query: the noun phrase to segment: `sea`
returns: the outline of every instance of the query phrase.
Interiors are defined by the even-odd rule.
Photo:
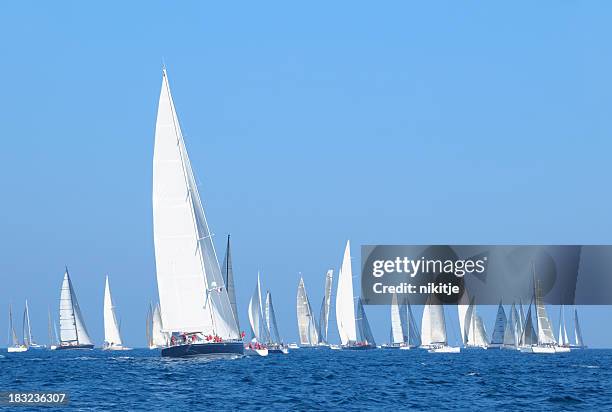
[[[431,354],[421,350],[336,351],[323,349],[296,349],[285,355],[270,355],[266,357],[248,357],[232,360],[176,359],[161,358],[158,350],[138,349],[120,352],[108,352],[100,350],[70,351],[31,350],[24,353],[7,353],[5,349],[0,352],[0,392],[43,392],[65,392],[68,403],[54,406],[0,405],[6,410],[136,410],[159,411],[290,410],[294,411],[333,410],[379,411],[384,410],[519,410],[565,411],[578,410],[612,410],[612,350],[578,350],[567,354],[535,355],[503,350],[470,350],[457,354]]]

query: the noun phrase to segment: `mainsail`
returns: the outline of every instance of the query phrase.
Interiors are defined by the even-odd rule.
[[[26,298],[25,305],[24,313],[23,328],[23,335],[24,345],[28,347],[32,346],[33,342],[31,327],[29,313],[29,311],[28,302]]]
[[[104,300],[104,340],[106,345],[118,346],[122,345],[122,341],[117,320],[114,306],[111,295],[108,275],[106,278]]]
[[[395,344],[399,344],[403,343],[407,341],[407,331],[406,312],[401,310],[398,300],[397,295],[393,293],[392,297],[391,308],[391,335],[392,339],[391,343]]]
[[[533,324],[531,310],[531,304],[530,304],[525,318],[523,332],[521,336],[521,346],[527,346],[534,345],[538,343],[538,337],[536,334]]]
[[[559,326],[558,341],[560,346],[569,346],[570,344],[569,339],[567,333],[565,322],[565,318],[564,314],[563,305],[561,305],[560,308],[559,322]]]
[[[357,340],[354,303],[352,272],[350,252],[350,241],[347,241],[342,264],[339,274],[337,292],[335,306],[337,326],[342,345],[347,345]]]
[[[319,341],[316,323],[308,297],[305,288],[303,278],[301,277],[298,287],[296,305],[300,342],[303,345],[316,345]]]
[[[578,347],[584,347],[584,343],[582,335],[581,329],[578,318],[577,309],[575,309],[574,312],[574,323],[575,341],[575,345]]]
[[[446,331],[444,309],[438,300],[434,295],[430,295],[428,298],[424,307],[421,328],[421,344],[424,346],[429,346],[438,344],[447,345],[447,335]]]
[[[331,301],[331,297],[333,277],[333,270],[331,269],[327,271],[325,285],[325,292],[322,303],[321,307],[319,323],[319,343],[327,343],[328,337],[328,332],[329,312]]]
[[[167,345],[167,335],[164,331],[162,320],[161,311],[159,304],[155,306],[152,315],[151,338],[153,348],[154,347],[159,347]]]
[[[510,310],[510,315],[508,318],[506,326],[504,333],[503,345],[507,347],[511,347],[518,348],[519,344],[520,335],[519,326],[518,315],[515,304],[513,303]]]
[[[500,300],[497,313],[493,331],[491,338],[491,345],[502,345],[504,342],[505,329],[507,324],[507,317],[503,306]]]
[[[228,235],[226,253],[223,261],[222,270],[223,277],[227,290],[232,311],[238,330],[240,330],[238,314],[236,302],[235,287],[232,264],[230,244],[230,235]]]
[[[415,317],[413,315],[410,303],[406,301],[408,321],[408,342],[410,346],[417,347],[421,345],[421,338],[418,329]]]
[[[266,296],[265,315],[266,325],[268,333],[269,343],[276,344],[281,344],[282,342],[279,332],[272,300],[271,293],[267,290]]]
[[[535,288],[535,299],[536,305],[538,340],[538,344],[557,344],[553,333],[551,324],[545,308],[541,294],[541,289],[538,282]]]
[[[465,346],[467,343],[473,308],[473,301],[471,304],[466,290],[465,289],[461,296],[457,305],[460,333],[462,342]]]
[[[374,346],[376,345],[366,314],[363,306],[361,298],[358,298],[357,305],[357,312],[358,316],[356,320],[358,328],[360,335],[360,341],[368,344]]]
[[[268,342],[269,338],[263,316],[261,297],[260,277],[258,272],[256,287],[252,296],[249,302],[248,312],[251,329],[254,338],[261,343]]]
[[[12,346],[18,346],[19,344],[18,338],[14,328],[12,312],[12,307],[9,303],[9,340],[12,344]]]
[[[61,290],[59,310],[60,326],[60,342],[83,345],[91,345],[92,343],[84,323],[83,317],[69,276],[68,270],[66,268]]]
[[[209,229],[171,94],[167,74],[164,68],[156,124],[153,163],[153,222],[157,280],[164,332],[200,332],[206,335],[215,335],[225,340],[240,339],[239,332],[219,265]]]

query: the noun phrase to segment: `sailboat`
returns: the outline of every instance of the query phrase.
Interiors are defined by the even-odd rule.
[[[408,328],[407,319],[407,311],[403,310],[405,305],[400,305],[398,302],[397,294],[392,294],[392,301],[390,306],[391,316],[391,323],[390,342],[381,346],[382,349],[399,349],[407,340],[407,332]]]
[[[153,161],[153,226],[157,282],[164,332],[170,335],[169,345],[162,349],[161,355],[168,357],[238,357],[244,354],[244,347],[220,268],[202,203],[189,158],[170,91],[167,73],[164,67],[157,115]]]
[[[431,353],[460,353],[460,347],[452,347],[448,345],[447,335],[445,322],[444,307],[438,300],[435,295],[430,295],[427,300],[424,307],[421,326],[421,347]]]
[[[407,334],[407,338],[400,346],[399,350],[406,350],[418,348],[421,346],[421,339],[417,324],[414,316],[412,310],[410,303],[406,299],[405,307],[407,319],[407,328],[408,326]],[[401,309],[402,311],[405,309]]]
[[[470,301],[466,290],[464,291],[457,305],[461,338],[464,348],[469,349],[487,349],[489,345],[484,324],[481,317],[477,314],[474,297]]]
[[[377,347],[374,341],[361,299],[358,299],[357,309],[358,313],[357,318],[355,315],[355,305],[353,291],[352,271],[350,251],[350,241],[347,241],[344,254],[341,268],[339,273],[336,300],[336,319],[341,342],[340,349],[357,350],[373,349]],[[358,329],[360,334],[359,339],[357,337]]]
[[[130,348],[123,346],[122,340],[116,316],[115,309],[111,295],[108,275],[106,277],[104,300],[104,331],[105,335],[103,347],[104,350],[130,350]]]
[[[78,302],[76,294],[75,294],[67,268],[66,269],[62,284],[59,308],[60,330],[60,342],[56,349],[58,350],[69,349],[93,349],[94,345],[89,336],[84,321]]]
[[[300,344],[301,348],[314,348],[318,347],[319,337],[317,324],[305,288],[303,277],[300,277],[297,293],[296,302],[296,307]]]
[[[535,344],[531,336],[528,343],[526,339],[524,344],[520,347],[520,351],[524,353],[549,354],[565,351],[565,349],[557,349],[558,346],[552,331],[552,326],[546,311],[543,301],[541,289],[535,275],[535,264],[533,265],[534,281],[534,294],[533,301],[535,301],[536,313],[536,324],[537,334]],[[532,324],[531,315],[531,303],[528,312],[528,318],[525,323],[527,330],[527,325]]]
[[[53,321],[50,308],[48,308],[48,338],[49,344],[48,349],[53,350],[57,349],[57,343],[59,339],[58,338],[57,331],[55,323]]]
[[[28,350],[28,347],[24,344],[19,342],[17,335],[14,328],[13,321],[12,311],[12,307],[9,303],[9,344],[7,350],[10,353],[20,352],[24,352]]]
[[[573,349],[586,349],[587,347],[584,343],[578,317],[577,310],[578,309],[574,308],[574,336],[575,340],[574,344],[569,346]]]
[[[559,321],[559,325],[558,340],[557,338],[558,343],[558,347],[556,348],[557,352],[562,351],[566,352],[570,350],[571,346],[570,347],[570,342],[568,337],[565,322],[564,309],[563,305],[560,306]]]
[[[31,349],[41,349],[45,347],[38,344],[33,340],[29,312],[29,308],[27,298],[25,301],[25,305],[23,323],[23,330],[22,334],[24,342],[23,341],[24,345]]]
[[[504,332],[503,342],[502,349],[511,349],[518,350],[520,343],[521,334],[522,332],[520,326],[520,319],[514,302],[511,307]]]
[[[267,356],[269,352],[264,342],[269,342],[268,330],[264,322],[261,300],[261,296],[260,277],[258,272],[256,286],[253,294],[249,302],[248,310],[248,314],[252,335],[252,341],[246,346],[244,351],[246,355],[252,355]]]
[[[268,340],[267,345],[269,353],[278,354],[288,354],[290,349],[283,343],[279,333],[277,322],[273,305],[271,292],[267,291],[266,295],[265,314],[265,318]]]
[[[236,302],[235,287],[231,255],[230,242],[230,236],[228,233],[227,242],[226,253],[223,261],[222,268],[222,274],[224,282],[226,286],[231,308],[238,330],[240,330],[239,320]]]
[[[149,349],[158,349],[168,345],[168,336],[163,330],[161,315],[160,309],[157,303],[153,309],[153,305],[149,305],[149,309],[147,319],[147,340]]]
[[[319,337],[318,346],[320,347],[327,348],[330,346],[328,342],[328,329],[330,308],[331,302],[331,298],[333,278],[333,270],[329,269],[326,274],[325,287],[323,300],[321,306],[319,322],[318,327],[318,339]]]
[[[499,349],[503,346],[506,329],[508,321],[504,308],[500,300],[496,317],[490,342],[486,349]]]

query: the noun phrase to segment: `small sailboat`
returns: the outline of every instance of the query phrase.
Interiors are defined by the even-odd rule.
[[[407,334],[407,339],[400,346],[399,350],[406,350],[418,348],[421,346],[421,339],[418,327],[409,302],[406,300],[405,308],[407,316],[407,325],[408,329]],[[401,309],[402,311],[405,309]]]
[[[72,284],[67,267],[62,284],[59,308],[60,330],[60,342],[56,349],[58,350],[71,349],[93,349],[94,345],[89,336]]]
[[[22,343],[30,349],[40,349],[44,348],[44,346],[36,343],[32,336],[32,330],[30,320],[28,302],[26,298],[25,305],[23,323],[23,330],[22,334],[24,342]]]
[[[571,347],[567,333],[565,322],[564,310],[564,306],[562,305],[560,306],[559,321],[559,329],[557,341],[558,341],[558,345],[556,348],[556,352],[569,352]]]
[[[321,306],[319,322],[318,327],[318,346],[323,348],[327,348],[330,346],[328,342],[328,329],[330,308],[331,302],[331,298],[333,278],[333,269],[327,270],[326,277],[324,295],[323,300]]]
[[[464,291],[457,305],[461,338],[464,348],[469,349],[487,349],[489,345],[484,325],[481,317],[476,312],[476,307],[474,299],[473,297],[470,301],[466,290]]]
[[[111,350],[115,351],[120,350],[130,350],[130,348],[123,346],[122,340],[116,316],[115,309],[111,295],[108,276],[106,276],[104,300],[104,331],[105,335],[103,347],[104,350]]]
[[[504,342],[504,338],[508,321],[504,308],[501,301],[500,301],[494,325],[490,343],[485,347],[488,349],[499,349],[503,346]]]
[[[169,344],[162,348],[161,355],[165,357],[211,357],[234,358],[244,355],[244,347],[217,257],[209,228],[171,94],[165,67],[162,71],[162,81],[156,123],[153,162],[153,229],[157,279],[163,332],[170,336]]]
[[[265,317],[268,339],[267,345],[268,349],[268,353],[277,354],[288,354],[290,349],[283,343],[279,333],[271,294],[268,290],[266,296],[265,313]]]
[[[424,307],[421,328],[421,347],[431,353],[460,353],[460,347],[453,347],[448,345],[444,311],[444,307],[438,300],[434,294],[428,297]]]
[[[28,350],[28,347],[24,343],[20,343],[14,328],[12,312],[12,307],[9,303],[9,344],[7,350],[10,353],[24,352]]]
[[[397,294],[392,294],[392,301],[390,306],[391,316],[391,325],[390,342],[381,346],[382,349],[398,349],[405,344],[408,338],[407,336],[408,324],[406,315],[408,311],[402,310],[404,305],[400,305],[398,302]]]
[[[250,356],[254,355],[267,356],[269,352],[265,344],[270,340],[268,336],[268,331],[264,322],[261,300],[261,296],[260,277],[258,272],[256,286],[253,294],[249,302],[248,313],[252,336],[251,342],[245,346],[244,353]]]
[[[51,311],[49,307],[48,310],[48,339],[49,343],[48,347],[51,351],[57,349],[57,345],[59,340],[55,323],[52,318]]]
[[[578,317],[577,310],[578,309],[574,308],[574,336],[575,340],[574,344],[570,346],[573,349],[586,349],[587,347],[584,343]]]
[[[337,292],[336,299],[336,317],[338,329],[341,341],[341,349],[356,350],[374,349],[376,347],[362,303],[358,298],[358,317],[355,316],[355,306],[353,290],[352,271],[350,251],[350,241],[347,241],[340,271],[339,271]],[[358,328],[361,336],[357,339],[357,330]]]
[[[296,302],[296,309],[300,342],[300,348],[314,348],[318,347],[319,341],[319,332],[316,321],[305,287],[303,277],[300,277],[297,293]]]
[[[155,307],[149,305],[148,317],[147,322],[147,335],[148,345],[149,349],[158,349],[168,345],[169,340],[167,334],[163,331],[163,327],[160,309],[159,304],[156,304]]]

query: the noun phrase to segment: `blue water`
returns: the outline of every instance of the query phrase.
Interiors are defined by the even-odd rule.
[[[422,351],[373,350],[369,351],[340,351],[299,349],[287,355],[271,355],[267,358],[247,358],[229,361],[177,360],[161,359],[158,351],[140,350],[112,354],[98,350],[53,352],[40,350],[19,354],[0,353],[0,391],[66,391],[70,397],[69,404],[57,410],[153,410],[216,411],[232,409],[249,410],[386,410],[397,409],[430,410],[507,409],[516,410],[612,410],[612,350],[588,350],[550,356],[524,354],[508,351],[470,351],[459,354],[432,354]]]

